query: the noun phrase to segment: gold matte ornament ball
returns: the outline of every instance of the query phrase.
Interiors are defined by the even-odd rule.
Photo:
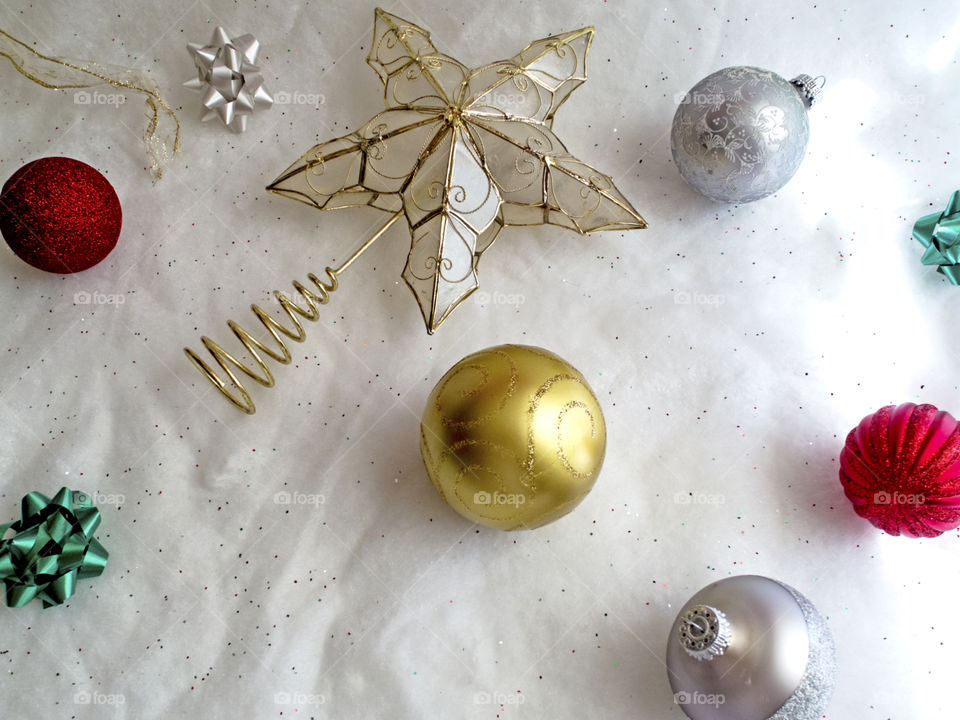
[[[601,406],[583,375],[559,356],[538,347],[503,344],[468,355],[451,368],[431,392],[422,418],[420,447],[427,473],[445,501],[465,518],[488,527],[506,530],[532,529],[553,521],[572,511],[592,488],[602,466],[607,441]]]

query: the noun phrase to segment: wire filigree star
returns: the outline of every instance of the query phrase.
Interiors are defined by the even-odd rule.
[[[555,112],[586,79],[585,61],[595,32],[591,26],[533,42],[514,57],[472,69],[437,51],[426,30],[377,8],[371,50],[367,60],[383,81],[386,109],[352,134],[313,147],[276,179],[267,189],[324,209],[369,206],[406,217],[412,244],[402,276],[418,301],[428,332],[434,332],[458,304],[478,288],[477,265],[504,226],[552,224],[584,234],[593,231],[643,228],[647,224],[615,186],[611,178],[571,155],[551,129]]]

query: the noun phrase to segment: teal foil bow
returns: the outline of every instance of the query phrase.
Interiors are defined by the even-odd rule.
[[[960,190],[953,193],[945,210],[941,213],[936,213],[924,216],[915,223],[913,230],[913,236],[924,245],[926,249],[921,259],[923,265],[937,265],[939,272],[945,275],[953,285],[960,285]]]
[[[9,607],[23,607],[36,597],[40,597],[45,608],[61,604],[74,594],[78,580],[99,576],[105,569],[108,553],[93,536],[101,521],[101,516],[88,495],[80,492],[73,493],[64,486],[52,499],[38,492],[30,492],[21,501],[21,520],[0,525],[0,575],[5,587],[6,602]],[[11,538],[5,538],[11,529],[15,533]]]

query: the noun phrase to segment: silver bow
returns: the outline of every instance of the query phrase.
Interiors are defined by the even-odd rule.
[[[254,64],[259,50],[259,41],[251,34],[246,34],[232,40],[223,28],[218,26],[215,30],[209,44],[187,43],[187,49],[194,60],[198,76],[184,83],[187,88],[203,92],[202,104],[204,108],[203,121],[219,116],[227,127],[241,134],[246,128],[247,117],[257,109],[271,106],[274,100],[264,87],[260,68]]]

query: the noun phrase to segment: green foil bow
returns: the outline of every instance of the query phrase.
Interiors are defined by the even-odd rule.
[[[946,276],[953,285],[960,285],[960,190],[953,193],[945,210],[941,213],[936,213],[924,216],[915,223],[912,235],[925,246],[926,250],[921,260],[924,265],[938,265],[938,271]]]
[[[61,604],[73,595],[78,579],[95,577],[103,573],[109,554],[93,535],[102,520],[89,495],[64,487],[51,499],[38,492],[30,492],[21,501],[21,520],[0,525],[0,576],[6,589],[6,602],[9,607],[22,607],[38,596],[42,599],[44,608]],[[4,539],[10,529],[14,531],[13,537]]]

